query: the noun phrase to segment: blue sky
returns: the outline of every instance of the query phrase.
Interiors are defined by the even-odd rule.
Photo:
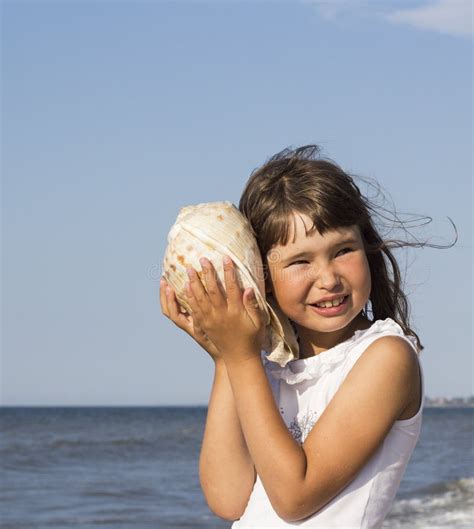
[[[428,396],[466,396],[473,393],[472,344],[472,9],[466,0],[374,2],[354,1],[221,2],[7,1],[2,3],[2,307],[1,403],[7,405],[126,405],[207,404],[213,376],[213,362],[191,339],[162,316],[158,300],[159,280],[167,233],[183,205],[218,200],[237,201],[251,171],[284,146],[319,143],[324,153],[350,172],[378,179],[399,211],[432,216],[434,222],[416,234],[446,245],[454,236],[446,217],[452,217],[460,233],[457,245],[449,250],[423,249],[400,254],[412,310],[412,322],[426,347],[421,356]]]

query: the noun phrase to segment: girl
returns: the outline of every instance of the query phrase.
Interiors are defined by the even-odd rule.
[[[195,339],[208,352],[216,365],[200,459],[200,481],[207,503],[216,516],[235,521],[232,529],[298,527],[380,528],[394,498],[420,432],[424,396],[422,371],[418,356],[423,347],[408,321],[408,302],[400,287],[400,272],[389,243],[382,240],[373,223],[374,207],[361,193],[351,177],[331,161],[318,158],[318,146],[310,146],[279,152],[250,177],[238,206],[252,226],[263,257],[267,295],[272,296],[291,321],[299,340],[300,357],[283,367],[267,360],[261,349],[264,336],[264,320],[251,290],[240,291],[232,262],[224,259],[225,281],[224,291],[210,262],[202,259],[204,285],[194,270],[188,270],[187,294],[193,316],[181,314],[171,288],[162,280],[159,291],[163,313]],[[391,241],[391,246],[400,246],[400,241]]]

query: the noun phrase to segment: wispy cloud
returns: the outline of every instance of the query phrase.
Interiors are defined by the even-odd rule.
[[[438,0],[438,2],[414,8],[398,10],[387,15],[386,18],[390,21],[396,23],[408,24],[421,29],[432,30],[447,34],[464,36],[473,34],[473,24],[472,20],[473,12],[473,7],[472,0]]]
[[[394,9],[394,6],[400,5],[401,1],[393,2],[385,2],[366,0],[303,0],[304,3],[311,4],[318,10],[319,14],[327,20],[337,21],[347,15],[361,17],[373,17],[387,20],[392,23],[409,25],[418,29],[436,31],[441,33],[459,36],[469,36],[473,34],[473,0],[410,0],[411,6],[403,9]]]

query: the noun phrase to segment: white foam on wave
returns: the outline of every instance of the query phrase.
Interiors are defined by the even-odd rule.
[[[394,529],[410,527],[421,529],[456,529],[464,527],[474,528],[474,478],[465,478],[444,483],[440,487],[440,491],[407,499],[399,500],[395,502],[389,515],[383,525],[383,529]]]

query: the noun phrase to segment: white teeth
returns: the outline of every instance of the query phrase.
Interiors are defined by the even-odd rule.
[[[338,306],[344,301],[344,297],[342,297],[331,301],[327,301],[316,304],[317,307],[324,308],[334,307]]]

